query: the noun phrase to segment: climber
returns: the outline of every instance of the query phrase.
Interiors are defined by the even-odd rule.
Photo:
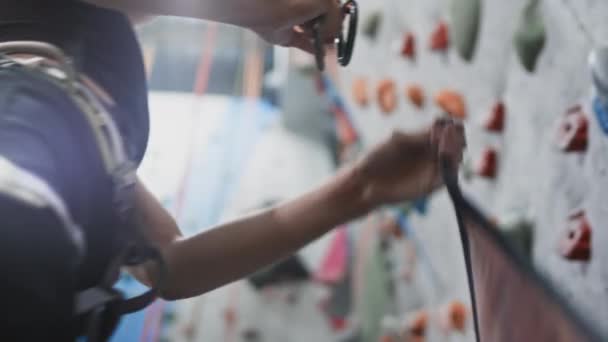
[[[190,237],[183,237],[172,217],[137,178],[134,171],[145,153],[149,130],[146,82],[141,54],[131,23],[146,16],[173,15],[219,21],[253,30],[270,43],[313,51],[307,31],[299,28],[323,15],[323,35],[329,43],[339,30],[340,14],[335,0],[173,0],[89,0],[0,0],[0,201],[1,232],[0,247],[2,337],[17,337],[21,340],[73,340],[75,336],[88,335],[90,341],[107,339],[120,315],[141,307],[157,294],[168,301],[197,296],[245,276],[262,267],[287,256],[341,223],[363,215],[381,205],[417,198],[441,186],[438,165],[440,155],[458,165],[465,142],[462,125],[449,120],[438,120],[428,130],[414,134],[396,133],[357,162],[345,168],[319,188],[290,201]],[[138,279],[154,289],[151,296],[127,303],[110,287],[123,264]]]

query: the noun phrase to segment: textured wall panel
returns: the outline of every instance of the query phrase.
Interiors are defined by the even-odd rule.
[[[448,2],[435,0],[373,1],[360,0],[363,21],[372,10],[382,10],[383,18],[377,39],[373,42],[361,36],[358,41],[352,65],[341,73],[341,85],[368,147],[394,129],[413,130],[429,124],[440,110],[429,104],[422,112],[414,108],[403,95],[405,86],[412,82],[422,84],[429,100],[439,89],[452,88],[461,91],[466,98],[469,117],[466,121],[468,146],[467,157],[475,160],[485,146],[495,146],[499,152],[498,179],[491,181],[476,178],[464,187],[487,213],[500,219],[515,213],[531,216],[535,222],[534,261],[576,306],[600,323],[608,320],[608,253],[601,248],[608,243],[608,234],[603,227],[608,220],[608,205],[606,200],[608,156],[608,142],[598,126],[589,105],[591,86],[587,65],[587,58],[593,44],[579,26],[574,13],[588,29],[596,42],[608,39],[608,2],[599,0],[574,1],[542,0],[542,13],[547,33],[546,43],[534,74],[527,73],[519,63],[512,44],[514,34],[525,0],[484,0],[478,45],[473,63],[464,63],[452,48],[446,57],[430,52],[428,48],[430,34],[437,20],[448,15]],[[453,213],[445,191],[433,196],[428,216],[413,218],[412,224],[447,286],[443,294],[439,295],[428,286],[422,286],[415,296],[422,296],[429,307],[448,298],[467,298],[464,266]],[[556,251],[558,241],[566,226],[566,218],[570,211],[579,207],[585,208],[593,227],[593,259],[587,264],[564,261]],[[587,154],[562,154],[554,143],[557,121],[567,109],[578,102],[586,106],[590,124],[590,144]],[[357,108],[350,94],[351,81],[360,76],[366,76],[373,84],[387,76],[398,83],[400,99],[398,112],[389,117],[383,116],[374,102],[366,109]],[[507,107],[507,116],[504,135],[487,134],[480,124],[501,94]],[[401,57],[396,49],[407,29],[415,33],[418,45],[418,57],[414,63]]]

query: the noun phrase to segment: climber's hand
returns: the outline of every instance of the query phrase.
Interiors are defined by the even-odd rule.
[[[176,0],[172,1],[152,0],[80,0],[100,6],[120,11],[132,18],[140,18],[146,16],[166,15],[197,18],[205,20],[216,21],[250,29],[255,32],[269,43],[289,47],[295,47],[313,53],[313,49],[310,26],[312,21],[322,17],[321,36],[326,43],[332,42],[337,37],[341,27],[342,17],[339,0],[243,0]]]
[[[278,2],[283,8],[284,13],[254,26],[248,27],[269,43],[287,47],[294,47],[305,51],[314,54],[314,50],[312,41],[311,28],[312,21],[322,17],[321,24],[321,36],[325,43],[331,43],[338,35],[341,28],[342,18],[339,1],[334,0],[283,0]]]
[[[366,156],[355,166],[361,184],[361,194],[363,201],[371,207],[419,198],[433,191],[442,185],[442,181],[439,158],[448,158],[450,164],[456,167],[461,163],[463,150],[466,145],[463,125],[448,119],[439,119],[426,131],[414,134],[408,134],[396,132],[387,140],[379,145]]]

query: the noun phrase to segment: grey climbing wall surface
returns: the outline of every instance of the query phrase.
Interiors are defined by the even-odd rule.
[[[359,37],[351,66],[340,71],[340,85],[365,146],[369,147],[395,129],[416,130],[429,124],[442,111],[434,102],[434,96],[444,88],[460,92],[465,99],[467,114],[465,121],[468,145],[466,159],[475,164],[486,147],[496,148],[498,158],[496,178],[490,179],[474,176],[464,183],[465,190],[489,216],[501,223],[513,218],[527,218],[534,223],[533,261],[587,319],[592,319],[604,332],[608,329],[608,261],[608,232],[604,226],[608,220],[608,206],[605,193],[608,189],[608,137],[603,134],[591,109],[592,84],[587,62],[592,47],[608,39],[608,0],[541,0],[538,9],[545,27],[546,38],[534,71],[529,73],[518,60],[513,41],[527,0],[483,0],[477,47],[471,63],[464,62],[452,46],[446,54],[429,50],[431,33],[441,19],[450,24],[450,2],[446,0],[359,0],[363,22],[367,13],[380,11],[382,18],[375,38]],[[434,311],[445,302],[456,299],[468,302],[463,258],[452,208],[445,191],[441,191],[432,197],[427,214],[410,216],[410,223],[420,245],[414,279],[410,284],[397,279],[397,314],[424,307]],[[591,259],[587,262],[566,261],[558,252],[559,242],[567,227],[567,219],[572,210],[585,209],[592,230]],[[565,154],[556,145],[557,125],[568,109],[581,104],[589,122],[589,144],[586,152]],[[386,77],[397,82],[398,110],[389,115],[382,114],[376,100],[376,84]],[[498,100],[503,100],[506,110],[504,133],[489,133],[482,124]],[[352,82],[364,76],[369,84],[370,105],[363,108],[355,104],[351,91]],[[426,105],[422,110],[409,103],[404,90],[411,84],[419,84],[426,94]],[[416,59],[411,61],[401,56],[401,45],[408,30],[416,37]],[[464,335],[451,336],[429,333],[429,340],[472,340],[471,325]],[[403,263],[403,257],[396,256],[395,264]]]
[[[280,286],[258,292],[248,281],[239,281],[199,297],[178,302],[175,308],[177,320],[174,324],[167,325],[167,338],[171,341],[239,341],[281,342],[334,341],[334,336],[318,306],[325,293],[325,289],[311,282],[293,286]],[[247,163],[247,171],[239,182],[236,194],[222,215],[222,222],[250,212],[270,200],[286,200],[311,188],[331,174],[331,160],[329,155],[319,143],[300,137],[277,123],[266,132]],[[328,235],[298,252],[306,268],[313,273],[324,254],[332,235]],[[227,310],[233,310],[233,323],[229,326],[226,321]],[[256,333],[257,339],[250,340],[245,337],[248,331]]]

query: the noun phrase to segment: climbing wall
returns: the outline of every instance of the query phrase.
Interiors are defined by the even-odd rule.
[[[608,241],[603,225],[608,221],[608,208],[603,193],[607,189],[608,143],[592,107],[593,85],[588,65],[589,53],[608,37],[608,25],[605,20],[608,9],[608,2],[599,0],[570,0],[524,1],[484,0],[480,2],[479,33],[471,61],[465,61],[457,47],[466,48],[470,34],[461,35],[471,27],[462,23],[474,20],[475,1],[421,0],[360,0],[360,32],[351,66],[341,70],[338,84],[364,148],[368,148],[395,129],[410,131],[429,125],[436,117],[447,112],[465,122],[468,145],[462,178],[464,190],[495,222],[504,227],[514,223],[528,222],[533,226],[532,258],[534,263],[557,287],[564,296],[587,318],[607,332],[608,306],[608,253],[602,248]],[[417,266],[411,281],[395,280],[397,304],[386,314],[401,317],[422,308],[430,313],[428,340],[473,340],[470,319],[464,333],[442,333],[432,327],[438,308],[453,300],[460,300],[469,305],[463,258],[453,211],[446,192],[440,191],[430,198],[426,213],[408,215]],[[514,41],[517,31],[532,42],[526,49],[527,69],[518,55]],[[397,266],[404,264],[404,246],[399,242],[388,255]],[[590,257],[582,241],[572,241],[579,233],[585,235],[591,228]],[[444,47],[438,27],[442,22],[446,25],[449,44]],[[504,106],[504,125],[501,129],[496,107],[501,102]],[[536,62],[531,64],[530,56],[537,47],[540,53]],[[527,13],[529,26],[522,26],[526,6],[531,6]],[[568,217],[576,211],[583,212],[585,216]],[[420,109],[416,104],[421,96],[425,99]],[[456,95],[462,96],[463,109]],[[567,239],[568,229],[574,233]],[[416,84],[416,90],[406,90]]]
[[[311,282],[257,289],[246,281],[239,281],[199,297],[179,302],[176,312],[176,322],[170,326],[166,336],[172,341],[309,341],[332,341],[332,333],[318,308],[318,303],[324,293],[324,289]],[[287,130],[277,123],[272,125],[256,145],[247,161],[244,173],[237,183],[235,192],[224,210],[220,222],[249,213],[268,201],[283,200],[301,193],[328,176],[331,170],[330,160],[322,145],[302,138]],[[327,237],[310,245],[298,253],[304,266],[312,271],[316,268],[328,244]]]

